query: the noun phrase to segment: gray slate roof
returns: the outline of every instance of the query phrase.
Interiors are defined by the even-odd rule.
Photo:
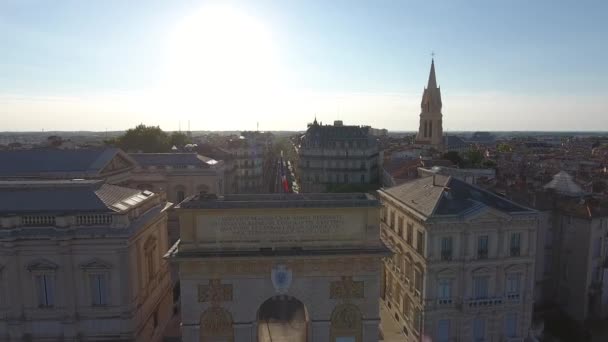
[[[0,214],[7,215],[14,215],[32,213],[72,213],[87,212],[110,213],[124,210],[140,202],[151,195],[151,192],[144,191],[107,184],[102,181],[86,180],[61,180],[57,181],[0,181]]]
[[[0,151],[0,177],[30,177],[48,174],[75,173],[93,176],[101,172],[104,167],[111,161],[120,150],[117,148],[105,148],[103,149],[76,149],[72,150],[50,149],[40,149],[5,151]]]
[[[185,166],[192,165],[201,168],[208,168],[212,165],[218,162],[214,160],[196,153],[130,153],[129,156],[133,158],[137,163],[143,167],[154,166]]]
[[[531,209],[518,205],[506,199],[458,179],[449,176],[435,175],[417,179],[405,183],[391,188],[381,190],[427,218],[432,216],[451,215],[461,215],[466,213],[467,211],[486,206],[508,213],[531,211]]]
[[[560,172],[556,174],[550,182],[543,187],[546,189],[551,189],[560,194],[574,197],[584,195],[583,189],[577,184],[576,184],[571,175],[564,171],[560,171]]]
[[[378,200],[371,195],[363,193],[317,193],[295,194],[231,194],[218,197],[213,194],[201,194],[188,198],[178,206],[178,208],[193,209],[218,209],[241,208],[295,208],[299,207],[316,208],[364,207],[372,207],[379,206]]]

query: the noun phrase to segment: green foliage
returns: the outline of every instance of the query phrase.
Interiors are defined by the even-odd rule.
[[[502,143],[497,145],[497,151],[503,153],[513,152],[511,151],[513,150],[511,146],[505,143]]]
[[[489,159],[485,159],[481,164],[482,167],[485,168],[496,168],[497,165],[495,161]]]
[[[458,165],[459,166],[462,164],[463,160],[459,153],[456,151],[450,151],[448,152],[443,154],[442,158],[445,159],[450,160],[454,165]]]
[[[470,150],[466,152],[465,157],[466,160],[468,164],[472,167],[479,167],[484,158],[482,152],[478,150]]]
[[[187,144],[191,144],[192,142],[191,138],[184,133],[180,132],[173,132],[170,137],[170,144],[171,146],[175,146],[179,148],[184,146]]]
[[[128,152],[141,152],[150,153],[169,152],[172,145],[169,135],[163,131],[157,126],[147,126],[140,124],[134,128],[127,130],[124,135],[121,136],[116,139],[115,144],[119,147]]]

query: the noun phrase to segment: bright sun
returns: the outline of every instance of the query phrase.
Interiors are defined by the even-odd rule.
[[[181,21],[170,36],[169,71],[168,89],[174,96],[187,103],[181,103],[188,106],[195,102],[205,102],[205,108],[226,106],[230,101],[255,100],[263,92],[267,92],[276,85],[278,73],[277,53],[269,30],[257,19],[238,9],[226,6],[205,7]]]

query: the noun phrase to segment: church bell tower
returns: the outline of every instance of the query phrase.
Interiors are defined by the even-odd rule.
[[[421,109],[419,129],[416,139],[416,143],[426,145],[430,145],[439,149],[442,149],[443,145],[442,110],[442,106],[440,89],[437,85],[435,73],[434,58],[432,61],[427,87],[424,89],[421,104]]]

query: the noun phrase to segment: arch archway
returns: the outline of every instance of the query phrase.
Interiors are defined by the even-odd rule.
[[[205,310],[201,316],[200,325],[200,342],[233,342],[234,340],[233,323],[231,314],[226,310],[220,307],[212,307]]]
[[[334,310],[331,317],[331,342],[362,342],[362,316],[358,307],[353,304],[343,304],[337,306]]]
[[[308,317],[305,305],[300,301],[294,297],[282,296],[275,296],[265,301],[260,307],[258,313],[258,342],[307,342]]]

